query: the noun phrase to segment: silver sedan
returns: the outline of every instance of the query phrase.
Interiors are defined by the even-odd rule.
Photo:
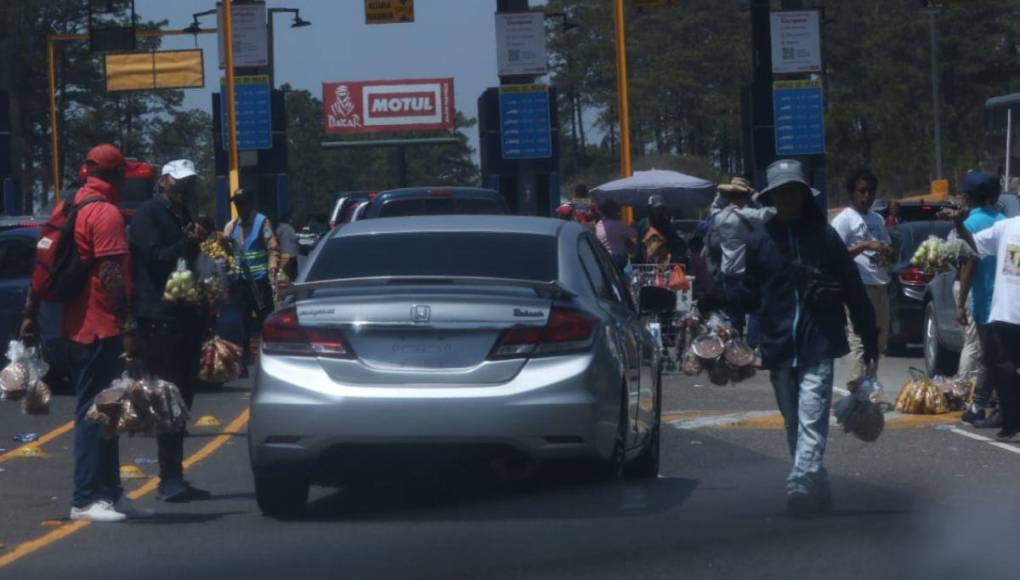
[[[491,461],[527,467],[545,459],[586,458],[596,461],[609,479],[631,474],[654,479],[659,471],[660,355],[643,317],[671,309],[676,301],[669,291],[643,289],[637,306],[607,253],[592,234],[575,223],[549,219],[500,216],[440,216],[367,220],[331,232],[312,254],[287,303],[266,320],[251,407],[249,441],[258,502],[264,514],[292,514],[305,504],[310,484],[340,485],[356,475],[364,460],[397,449],[431,452],[454,449]]]

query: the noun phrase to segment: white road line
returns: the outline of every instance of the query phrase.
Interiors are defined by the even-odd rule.
[[[988,437],[970,432],[957,427],[953,427],[950,432],[978,441],[984,442],[997,448],[1011,452],[1016,454],[1020,454],[1020,447],[1015,446],[1007,443],[996,441]]]

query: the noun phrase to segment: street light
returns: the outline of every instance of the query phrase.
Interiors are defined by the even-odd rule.
[[[202,30],[199,21],[200,17],[218,13],[216,9],[212,9],[206,11],[195,13],[193,15],[193,22],[183,30],[183,32],[197,36]]]
[[[311,22],[301,18],[299,9],[287,8],[269,8],[267,12],[268,40],[268,50],[269,64],[268,71],[271,90],[275,88],[274,22],[274,15],[282,13],[290,13],[294,15],[290,28],[303,28],[311,25]]]

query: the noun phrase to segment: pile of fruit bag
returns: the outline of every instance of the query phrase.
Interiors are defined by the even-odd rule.
[[[221,233],[217,233],[199,244],[201,253],[218,262],[222,263],[228,272],[232,272],[236,266],[234,256],[228,251],[227,244]]]
[[[883,388],[874,376],[863,376],[848,383],[847,387],[851,394],[836,402],[833,408],[833,412],[839,424],[843,426],[845,432],[849,433],[866,442],[872,442],[878,439],[884,429],[884,414],[881,404]]]
[[[924,372],[912,367],[910,370],[912,377],[903,387],[895,401],[894,407],[896,411],[908,414],[941,414],[948,413],[950,409],[947,399],[942,391]]]
[[[241,375],[242,351],[238,345],[215,336],[204,343],[202,348],[198,376],[200,380],[210,383],[227,383],[235,380]]]
[[[134,379],[125,373],[97,395],[86,415],[86,420],[102,426],[104,435],[109,438],[119,434],[144,434],[148,435],[182,431],[186,426],[189,415],[186,404],[176,385],[153,377]]]
[[[960,260],[973,256],[973,250],[961,239],[943,240],[935,236],[930,236],[918,247],[910,263],[925,273],[936,274],[948,270],[958,264]]]
[[[38,348],[26,346],[21,340],[11,340],[6,355],[10,362],[0,373],[0,399],[13,400],[22,400],[22,412],[27,415],[48,415],[51,398],[50,388],[43,380],[50,366],[43,360]]]
[[[193,304],[198,305],[201,301],[201,294],[193,273],[187,267],[187,262],[183,259],[179,259],[175,271],[171,273],[166,285],[163,297],[164,301],[179,304]]]

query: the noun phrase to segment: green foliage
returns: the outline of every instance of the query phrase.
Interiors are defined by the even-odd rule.
[[[823,30],[826,94],[827,161],[830,197],[839,198],[842,177],[857,166],[870,166],[880,178],[882,194],[891,196],[926,191],[934,173],[932,108],[928,19],[917,0],[858,0],[824,3],[826,25]],[[703,159],[716,175],[745,173],[742,156],[741,92],[751,79],[751,32],[748,0],[684,0],[679,7],[627,12],[628,60],[634,166],[639,169],[645,156],[691,156]],[[979,2],[950,2],[938,20],[943,108],[943,150],[947,176],[954,182],[967,170],[983,161],[984,100],[1019,89],[1020,6],[1014,0],[983,0]],[[587,0],[549,0],[548,12],[564,12],[580,27],[563,33],[552,20],[549,30],[554,67],[553,81],[561,93],[563,175],[566,186],[579,181],[595,184],[618,176],[617,101],[612,2]],[[822,6],[820,1],[798,3],[805,7]],[[702,171],[694,174],[710,179],[716,177]]]

